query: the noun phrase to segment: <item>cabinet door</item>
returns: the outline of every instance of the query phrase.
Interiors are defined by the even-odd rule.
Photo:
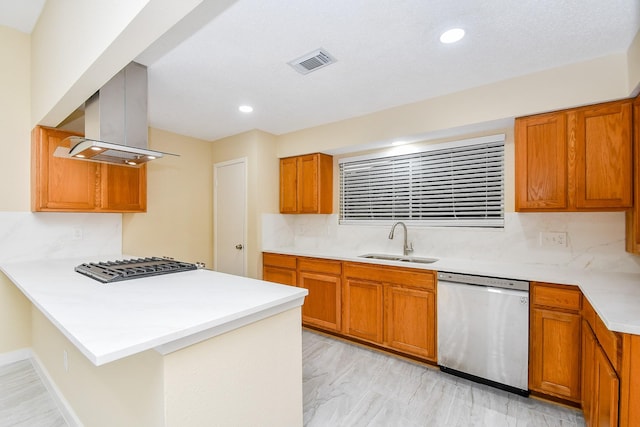
[[[346,278],[344,299],[345,309],[345,334],[379,344],[383,344],[383,285],[377,282],[362,280],[355,278]]]
[[[593,416],[592,421],[592,426],[603,427],[618,427],[618,421],[619,387],[619,381],[615,371],[609,362],[603,350],[597,344],[595,348],[594,373],[594,393],[595,397],[594,406],[592,409]]]
[[[580,367],[581,319],[579,314],[569,313],[537,308],[533,308],[532,315],[530,361],[530,389],[577,402],[581,401],[580,380],[581,372]]]
[[[296,271],[284,268],[271,266],[263,266],[263,280],[271,282],[283,284],[285,285],[296,286]]]
[[[146,188],[147,184],[146,173],[146,165],[143,165],[139,168],[115,165],[103,164],[102,169],[101,204],[101,210],[107,211],[128,212],[146,212]]]
[[[435,296],[434,292],[394,285],[388,285],[385,291],[385,342],[389,347],[434,361],[436,360],[436,336],[435,313]]]
[[[631,136],[632,122],[632,101],[626,101],[581,108],[571,113],[571,118],[575,114],[576,186],[576,208],[624,208],[632,206],[632,140]]]
[[[100,184],[100,169],[98,163],[60,158],[53,155],[57,147],[69,148],[69,141],[62,141],[69,136],[73,136],[77,134],[37,126],[32,133],[32,164],[31,168],[32,180],[32,211],[95,211],[97,202],[96,191]]]
[[[516,211],[537,210],[563,210],[568,208],[567,189],[567,159],[566,116],[564,112],[554,113],[516,119],[515,128]]]
[[[312,155],[299,156],[298,161],[298,208],[300,213],[319,213],[319,184],[318,180],[319,174],[318,154]]]
[[[632,209],[627,210],[626,215],[626,250],[631,253],[640,254],[640,154],[640,95],[634,99],[633,108],[633,133],[632,137],[633,141],[633,151],[635,154],[633,157],[634,178],[633,187],[633,195],[635,202]]]
[[[623,360],[622,369],[620,375],[620,407],[619,417],[620,427],[629,427],[640,426],[640,405],[637,404],[640,402],[640,335],[623,334]]]
[[[586,425],[589,427],[593,425],[593,403],[595,398],[594,387],[595,355],[596,339],[587,321],[583,319],[582,324],[582,372],[581,395],[581,405]]]
[[[297,162],[297,158],[294,157],[290,158],[285,158],[280,160],[280,213],[297,213],[298,209],[297,200],[298,200],[297,189],[298,184]]]
[[[299,272],[299,286],[308,289],[309,293],[302,308],[302,319],[304,323],[325,329],[338,332],[341,328],[341,281],[339,276],[326,275],[322,274],[305,272]]]

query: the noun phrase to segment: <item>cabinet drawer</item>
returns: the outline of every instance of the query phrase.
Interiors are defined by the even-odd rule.
[[[575,311],[579,311],[581,307],[581,293],[578,287],[572,286],[555,285],[551,284],[533,283],[532,290],[532,302],[534,305],[550,307]]]
[[[357,263],[345,263],[345,276],[361,279],[387,283],[399,284],[408,287],[413,287],[422,289],[435,290],[435,272],[427,270],[411,269],[396,267],[383,267]]]
[[[340,275],[342,271],[342,263],[339,261],[326,260],[322,259],[308,258],[298,258],[298,265],[299,271],[319,272],[326,274]]]
[[[292,269],[296,269],[296,258],[295,256],[275,254],[271,253],[263,253],[263,265],[267,266],[266,265],[279,267]]]

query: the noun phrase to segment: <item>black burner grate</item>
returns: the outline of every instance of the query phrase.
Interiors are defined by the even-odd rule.
[[[93,263],[84,263],[75,267],[75,271],[82,274],[104,283],[109,283],[139,278],[193,270],[197,269],[196,264],[182,262],[167,258],[154,257],[112,261]]]

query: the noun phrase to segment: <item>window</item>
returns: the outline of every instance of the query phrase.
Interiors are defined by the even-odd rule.
[[[498,135],[429,146],[410,154],[390,156],[364,156],[339,160],[340,178],[340,224],[368,224],[395,221],[403,221],[415,225],[485,227],[504,227],[504,134]]]

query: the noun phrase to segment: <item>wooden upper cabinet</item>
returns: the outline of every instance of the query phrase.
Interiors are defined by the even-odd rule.
[[[70,136],[79,136],[75,133],[37,126],[32,132],[31,197],[32,211],[97,212],[146,212],[146,165],[137,168],[55,157],[54,153],[57,147],[69,148],[69,142],[64,139]]]
[[[594,211],[619,210],[631,207],[633,199],[632,118],[632,101],[624,100],[532,116],[517,118],[515,126],[516,211]]]
[[[635,98],[633,105],[633,151],[635,154],[633,157],[633,166],[634,170],[633,195],[635,202],[632,209],[627,210],[626,215],[626,250],[631,253],[640,254],[640,95]]]
[[[96,190],[99,186],[100,180],[100,168],[98,163],[54,157],[54,153],[57,147],[69,148],[69,141],[63,140],[70,136],[77,136],[77,134],[43,127],[36,127],[32,132],[31,199],[32,211],[96,211],[98,201],[96,195]]]
[[[298,211],[297,181],[298,177],[297,170],[298,160],[296,157],[286,158],[280,160],[280,213],[297,213]]]
[[[143,165],[138,168],[106,164],[102,164],[101,204],[102,208],[109,211],[132,212],[146,212],[146,165]]]
[[[568,207],[567,192],[567,154],[566,115],[562,113],[551,113],[542,115],[515,119],[516,193],[516,210],[563,210]]]
[[[324,154],[316,153],[314,154],[286,158],[280,159],[280,213],[332,213],[333,189],[333,157]]]
[[[569,114],[570,123],[575,120],[576,208],[619,208],[632,206],[632,179],[633,175],[632,154],[632,101],[625,101],[580,108]]]

